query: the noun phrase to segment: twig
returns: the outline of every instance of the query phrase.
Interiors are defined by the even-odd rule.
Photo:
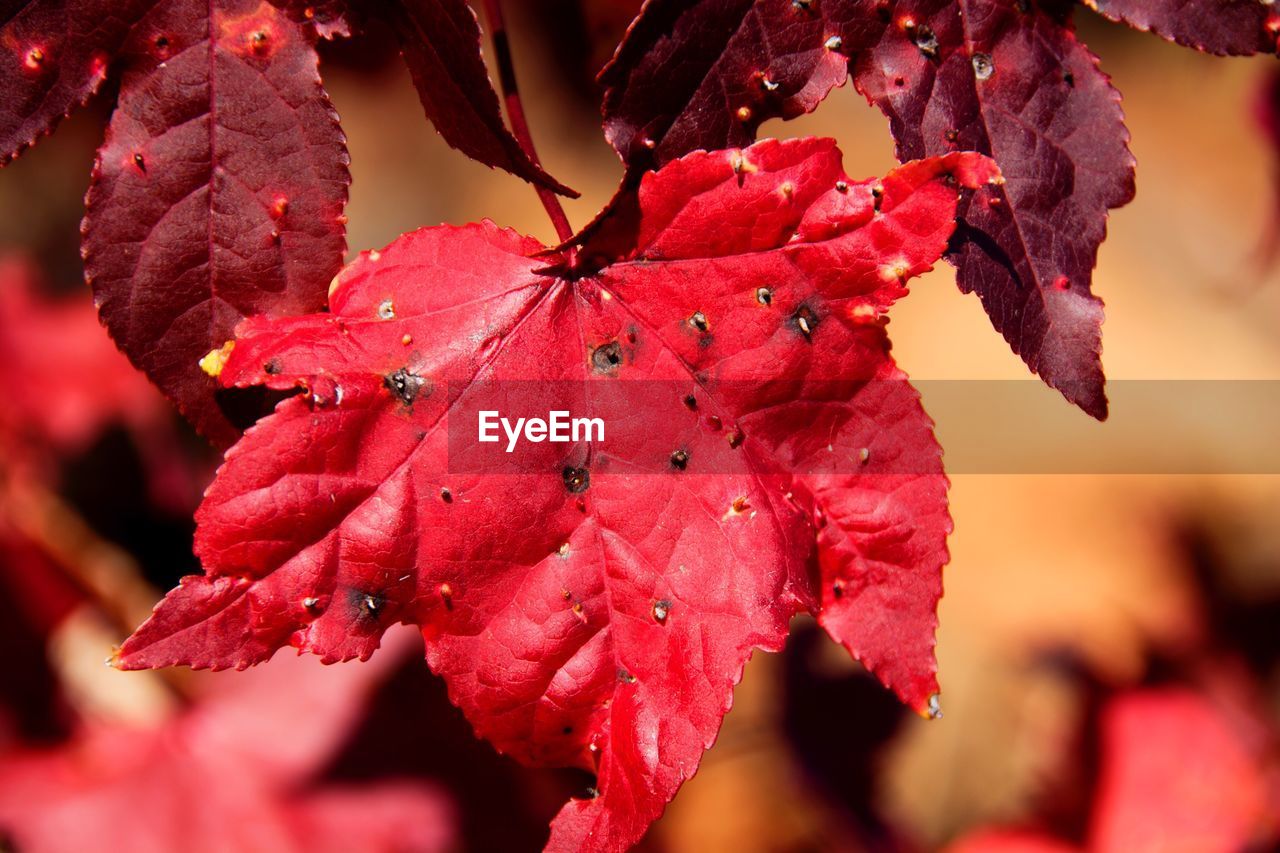
[[[524,111],[517,85],[507,32],[499,0],[483,0],[499,72],[499,80],[513,134],[534,165],[541,165]],[[552,190],[534,183],[534,189],[553,224],[560,242],[567,242],[573,235],[573,230],[557,195]]]

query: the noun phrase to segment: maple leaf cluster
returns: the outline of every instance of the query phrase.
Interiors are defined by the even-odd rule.
[[[428,662],[481,736],[527,764],[582,768],[597,781],[554,819],[549,848],[623,849],[639,840],[713,742],[751,650],[780,648],[792,615],[806,611],[909,706],[938,714],[934,634],[950,522],[940,451],[918,397],[892,359],[883,317],[915,277],[945,256],[1028,367],[1093,416],[1107,414],[1099,354],[1102,307],[1090,286],[1108,212],[1133,197],[1133,164],[1116,92],[1071,28],[1069,4],[1047,0],[648,0],[601,75],[605,134],[626,166],[618,193],[591,225],[549,247],[490,223],[416,230],[342,268],[348,168],[343,134],[319,78],[316,43],[379,19],[394,30],[426,113],[445,140],[468,156],[534,183],[545,201],[573,192],[541,170],[524,129],[503,28],[492,19],[508,119],[485,71],[478,19],[464,0],[387,0],[366,4],[252,0],[33,0],[0,9],[0,157],[13,158],[115,75],[120,90],[87,194],[82,251],[102,322],[118,345],[214,444],[231,448],[197,515],[196,551],[206,573],[185,578],[115,655],[118,667],[247,667],[290,645],[331,662],[372,656],[387,628],[404,621],[422,629]],[[449,429],[485,400],[547,411],[566,382],[578,388],[580,413],[644,425],[616,447],[526,445],[501,465],[451,466]],[[753,141],[762,122],[806,113],[847,79],[888,116],[902,165],[880,179],[850,179],[830,140]],[[1227,54],[1274,52],[1280,20],[1267,4],[1107,0],[1101,14],[1199,50]],[[292,394],[242,436],[225,409],[227,390],[254,385]],[[643,381],[672,389],[638,411],[623,389]]]

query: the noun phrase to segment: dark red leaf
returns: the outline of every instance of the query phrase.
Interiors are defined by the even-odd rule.
[[[1112,20],[1122,22],[1137,29],[1154,33],[1167,40],[1203,51],[1223,55],[1243,55],[1275,52],[1280,31],[1280,14],[1275,11],[1273,4],[1264,0],[1084,0],[1085,4]]]
[[[856,85],[889,116],[901,160],[965,149],[989,153],[1000,165],[1008,182],[997,191],[962,203],[963,239],[952,257],[961,289],[978,293],[993,324],[1034,372],[1090,414],[1105,418],[1107,407],[1100,361],[1102,304],[1091,292],[1092,271],[1105,233],[1107,210],[1131,201],[1134,190],[1134,167],[1116,91],[1064,20],[1034,4],[1024,13],[1015,0],[932,0],[899,4],[880,44],[857,58]]]
[[[846,74],[845,56],[853,57],[856,85],[889,116],[901,161],[966,149],[990,154],[1001,164],[1009,183],[998,193],[962,204],[963,228],[955,255],[961,289],[978,292],[992,321],[1035,373],[1091,414],[1105,417],[1106,405],[1099,354],[1102,305],[1091,293],[1092,272],[1108,209],[1125,204],[1133,195],[1133,166],[1117,95],[1055,5],[1007,0],[920,0],[874,3],[869,0],[702,0],[696,3],[649,2],[605,73],[605,131],[631,170],[649,168],[693,149],[746,144],[763,120],[810,111]],[[625,211],[625,196],[614,203]]]
[[[43,135],[49,133],[59,121],[95,93],[105,79],[109,65],[127,37],[131,27],[157,4],[155,0],[7,0],[0,4],[0,164],[6,163]]]
[[[125,66],[119,102],[95,167],[84,226],[83,256],[104,323],[123,351],[165,391],[206,436],[219,445],[231,444],[239,433],[214,401],[215,384],[197,366],[201,356],[222,343],[245,314],[285,315],[315,310],[323,305],[325,287],[340,265],[344,249],[344,208],[349,180],[344,138],[320,81],[310,34],[264,0],[233,0],[218,4],[212,17],[207,2],[171,0],[157,8],[134,29],[125,48]]]
[[[578,194],[555,180],[533,162],[503,122],[501,108],[481,55],[481,33],[475,14],[465,0],[388,0],[386,12],[400,39],[402,51],[427,116],[447,143],[472,158],[574,198]]]
[[[429,661],[480,734],[523,762],[593,770],[599,780],[587,798],[571,801],[553,824],[552,849],[622,848],[638,840],[713,741],[750,651],[781,646],[791,614],[806,608],[917,711],[935,711],[934,615],[949,524],[939,450],[917,396],[891,361],[880,315],[940,255],[953,228],[957,188],[998,181],[990,161],[969,153],[904,165],[882,181],[849,182],[830,140],[798,140],[689,156],[646,178],[639,189],[640,218],[634,250],[595,271],[493,224],[420,230],[361,258],[341,273],[330,296],[331,314],[244,321],[220,371],[223,384],[307,390],[285,401],[232,448],[198,515],[197,551],[208,573],[186,579],[121,649],[119,666],[247,666],[290,644],[333,661],[371,655],[387,625],[402,621],[422,626]],[[475,443],[475,412],[486,407],[531,414],[561,406],[604,419],[616,435],[605,445],[525,443],[510,455]],[[820,576],[808,574],[816,544]]]
[[[747,145],[754,140],[759,125],[770,118],[797,116],[813,110],[832,88],[845,83],[849,52],[875,43],[886,24],[870,0],[847,0],[800,3],[789,0],[650,0],[599,77],[606,89],[603,109],[606,136],[629,169],[654,169],[691,151]]]

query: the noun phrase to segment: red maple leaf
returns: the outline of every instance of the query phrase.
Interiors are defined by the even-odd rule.
[[[915,393],[889,356],[881,313],[940,256],[954,227],[957,190],[1000,181],[989,159],[966,153],[907,164],[878,182],[847,179],[832,141],[804,139],[687,156],[644,180],[635,247],[606,266],[588,266],[492,224],[422,229],[354,262],[335,281],[328,314],[244,321],[220,371],[223,384],[306,389],[258,424],[230,451],[199,512],[196,548],[207,574],[185,578],[119,651],[119,666],[244,667],[289,644],[334,661],[372,655],[386,626],[401,621],[422,626],[429,661],[480,734],[523,762],[585,768],[599,777],[591,796],[568,804],[554,823],[551,848],[622,848],[641,837],[713,740],[752,648],[778,649],[794,612],[806,609],[913,708],[936,712],[935,612],[950,525],[939,449]],[[616,435],[605,443],[525,443],[511,454],[476,443],[476,411],[544,412],[561,405],[602,419]]]
[[[1044,0],[650,0],[599,79],[607,88],[604,104],[606,134],[626,164],[632,185],[640,173],[693,150],[747,144],[767,119],[793,117],[812,110],[850,75],[860,91],[889,117],[899,159],[907,160],[967,149],[989,154],[1001,167],[1009,182],[998,191],[963,204],[956,250],[951,253],[961,290],[978,293],[993,324],[1034,372],[1090,414],[1105,418],[1107,407],[1100,360],[1102,304],[1091,292],[1092,271],[1105,233],[1107,211],[1130,201],[1134,190],[1134,165],[1117,93],[1071,28],[1071,4]],[[1169,2],[1165,0],[1111,0],[1096,4],[1104,15],[1204,51],[1239,54],[1275,51],[1280,18],[1269,5],[1250,0]],[[627,186],[614,206],[627,204]]]

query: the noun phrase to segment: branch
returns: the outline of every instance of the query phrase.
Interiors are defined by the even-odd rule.
[[[499,80],[513,134],[531,161],[536,165],[541,166],[523,108],[517,85],[507,32],[499,0],[484,0],[485,13],[489,26],[499,72]],[[560,242],[567,242],[573,235],[573,230],[557,195],[551,190],[535,184],[534,189],[553,224]]]

